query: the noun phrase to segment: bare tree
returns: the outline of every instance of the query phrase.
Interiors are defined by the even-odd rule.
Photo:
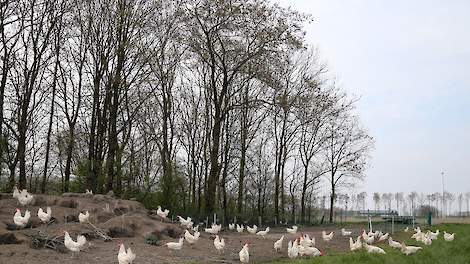
[[[415,203],[418,196],[418,193],[416,192],[410,192],[412,193],[408,194],[408,199],[410,203],[410,207],[411,213],[413,216],[415,212]]]
[[[212,116],[210,162],[210,171],[208,176],[205,199],[206,211],[212,213],[215,207],[215,197],[220,168],[219,155],[221,144],[221,133],[222,125],[231,107],[229,103],[232,96],[238,92],[232,83],[246,68],[249,63],[263,56],[277,52],[281,45],[293,41],[297,44],[299,40],[299,32],[295,27],[304,20],[291,12],[281,12],[278,7],[270,6],[266,1],[244,1],[216,2],[204,0],[205,1],[192,1],[187,5],[188,21],[187,27],[189,47],[199,60],[208,70],[208,92],[210,96],[210,107],[213,108]]]
[[[15,67],[12,78],[16,96],[12,104],[17,105],[17,108],[13,110],[16,115],[12,121],[17,127],[8,126],[17,141],[16,159],[19,163],[19,188],[26,188],[26,162],[27,143],[29,128],[33,112],[38,108],[44,99],[45,93],[41,86],[45,76],[45,70],[49,63],[51,57],[50,47],[53,33],[60,18],[60,14],[61,10],[58,9],[56,1],[42,0],[44,1],[21,1],[18,7],[22,27],[20,40],[18,43],[19,47],[16,52],[14,61]]]
[[[465,193],[465,194],[467,205],[467,216],[469,216],[470,214],[470,192],[469,192]]]
[[[13,56],[20,38],[23,27],[20,11],[20,3],[16,1],[4,1],[0,6],[0,34],[1,38],[0,49],[1,56],[0,57],[1,76],[0,85],[0,167],[5,160],[9,163],[10,174],[9,185],[9,190],[13,187],[15,179],[14,178],[14,173],[17,161],[16,157],[4,160],[5,151],[9,157],[13,156],[9,150],[13,148],[8,141],[9,136],[7,131],[3,130],[4,124],[5,112],[5,93],[7,89],[7,83],[10,71],[13,66]]]
[[[452,213],[452,205],[456,198],[455,194],[451,193],[446,191],[445,193],[444,191],[444,202],[446,210],[445,214],[448,216]]]
[[[362,128],[358,127],[356,117],[344,116],[341,118],[333,120],[328,127],[328,139],[326,145],[325,157],[327,161],[327,165],[329,169],[328,183],[330,187],[330,222],[333,222],[333,212],[334,202],[336,195],[337,188],[349,182],[356,180],[360,180],[364,177],[363,173],[366,167],[366,161],[368,157],[368,153],[371,149],[373,145],[372,139],[365,132]]]
[[[379,210],[381,197],[380,193],[376,192],[374,192],[373,197],[373,198],[375,205],[375,210]]]
[[[462,215],[462,207],[464,200],[464,194],[462,193],[461,192],[458,196],[457,201],[458,199],[459,213],[460,218]]]
[[[394,197],[396,202],[396,208],[399,213],[400,211],[400,204],[404,199],[404,194],[401,192],[397,192]]]
[[[359,202],[360,202],[362,206],[362,210],[365,210],[366,206],[366,202],[367,194],[366,192],[362,192],[360,193],[359,193],[357,197],[358,201]]]

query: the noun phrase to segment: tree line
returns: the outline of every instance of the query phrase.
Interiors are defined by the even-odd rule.
[[[313,20],[309,15],[280,7],[265,0],[92,0],[82,1],[58,0],[7,0],[0,3],[0,67],[1,71],[0,92],[0,185],[9,192],[16,185],[34,192],[49,193],[92,190],[96,193],[112,192],[122,198],[135,197],[152,208],[159,204],[173,211],[200,216],[218,212],[225,219],[236,217],[247,220],[257,217],[279,221],[298,217],[302,221],[309,220],[320,193],[327,193],[330,206],[329,220],[333,222],[333,209],[340,193],[363,179],[373,141],[361,124],[355,109],[356,98],[350,97],[331,76],[316,49],[306,43],[304,27]]]
[[[438,192],[432,193],[419,193],[415,191],[407,194],[402,192],[394,193],[382,193],[374,192],[372,198],[374,202],[375,210],[385,209],[386,210],[395,210],[401,214],[405,215],[413,215],[426,213],[430,211],[436,216],[468,216],[470,213],[470,192],[456,194],[446,191],[443,193]]]

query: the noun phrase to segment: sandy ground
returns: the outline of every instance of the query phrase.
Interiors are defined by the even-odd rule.
[[[225,239],[226,247],[222,254],[218,254],[213,245],[213,241],[209,234],[203,232],[198,243],[192,246],[184,243],[183,250],[173,253],[164,246],[153,246],[144,243],[144,239],[140,237],[128,238],[119,238],[136,253],[137,257],[134,263],[239,263],[238,253],[245,241],[250,241],[250,263],[257,263],[266,262],[274,260],[287,259],[287,239],[295,239],[295,235],[287,235],[285,229],[275,228],[263,239],[246,232],[241,234],[229,231],[224,231],[219,234]],[[46,249],[31,249],[27,243],[11,245],[0,245],[0,263],[20,264],[27,263],[42,263],[46,260],[49,264],[68,263],[117,263],[117,256],[118,248],[117,241],[105,242],[96,239],[90,241],[88,246],[84,251],[74,256],[70,253],[63,253]],[[336,236],[330,243],[322,242],[320,228],[311,227],[299,229],[299,232],[306,233],[316,238],[316,247],[326,254],[333,251],[337,252],[348,250],[348,237]],[[273,248],[273,243],[282,236],[286,234],[282,251],[277,254]],[[173,241],[178,239],[165,238],[160,244]],[[337,235],[340,230],[334,229]],[[355,233],[360,231],[356,228]],[[334,230],[326,228],[327,231]]]
[[[327,255],[332,252],[340,252],[349,250],[349,237],[341,237],[339,227],[332,226],[318,227],[300,227],[298,235],[290,235],[286,233],[285,228],[272,228],[270,233],[264,238],[244,232],[240,234],[235,231],[222,231],[219,235],[225,239],[226,247],[223,253],[218,254],[213,245],[213,238],[207,233],[202,232],[200,240],[193,246],[185,243],[182,250],[177,252],[172,252],[163,245],[167,242],[175,242],[182,231],[178,225],[173,223],[163,223],[153,216],[138,203],[134,201],[118,200],[103,196],[83,197],[38,196],[37,201],[33,205],[28,207],[32,214],[31,221],[33,225],[22,230],[7,230],[8,225],[13,223],[13,214],[17,205],[10,195],[0,195],[0,235],[11,233],[15,234],[20,243],[0,245],[0,263],[17,264],[30,264],[47,262],[48,264],[79,263],[117,263],[118,241],[123,241],[127,247],[131,247],[137,257],[134,264],[159,263],[239,263],[238,253],[246,241],[250,242],[250,263],[260,263],[276,260],[287,259],[287,242],[294,239],[304,233],[316,238],[316,247]],[[31,248],[31,235],[40,232],[46,233],[51,237],[56,237],[60,240],[64,230],[68,230],[74,239],[78,233],[90,234],[94,231],[90,226],[80,224],[69,218],[85,210],[89,210],[91,215],[91,222],[96,226],[108,231],[116,227],[128,230],[131,234],[116,234],[111,241],[107,241],[89,236],[86,248],[78,254],[73,255],[66,250],[36,249]],[[40,207],[51,206],[56,222],[46,227],[38,223],[36,212]],[[161,235],[160,246],[146,245],[144,237],[150,233],[157,233]],[[321,234],[322,230],[335,232],[335,238],[329,243],[322,241]],[[273,250],[273,243],[285,234],[283,249],[278,254]],[[359,223],[348,226],[355,238],[362,230],[363,226]],[[107,207],[111,208],[105,213]]]

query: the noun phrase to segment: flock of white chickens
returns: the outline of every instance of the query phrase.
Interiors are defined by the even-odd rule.
[[[360,249],[363,247],[369,253],[387,254],[382,248],[377,246],[373,246],[374,241],[380,242],[384,241],[388,241],[389,246],[396,249],[401,250],[402,253],[406,255],[411,255],[422,249],[422,247],[412,246],[408,246],[403,242],[401,243],[393,240],[389,233],[384,234],[380,231],[366,233],[364,229],[362,233],[355,242],[351,236],[349,240],[350,250],[355,251]],[[433,240],[437,239],[439,235],[439,230],[435,231],[437,232],[428,231],[425,233],[421,231],[420,227],[414,228],[415,234],[414,233],[411,238],[416,239],[417,242],[421,242],[425,245],[431,245]],[[443,237],[445,241],[453,241],[455,234],[449,234],[444,231],[444,235]],[[408,226],[404,231],[409,232]],[[360,241],[363,240],[364,242]]]
[[[78,235],[75,242],[71,237],[69,233],[64,229],[64,243],[65,247],[73,253],[77,253],[81,251],[85,246],[87,242],[86,237],[82,235]],[[34,196],[24,189],[20,192],[15,185],[13,193],[13,198],[17,199],[18,203],[22,206],[26,206],[30,205],[33,200]],[[129,247],[126,251],[124,244],[120,241],[120,246],[118,254],[118,258],[119,264],[128,264],[133,262],[136,256]],[[13,220],[17,228],[23,228],[27,226],[30,220],[31,214],[29,210],[24,211],[26,212],[22,216],[21,210],[17,208],[15,213],[13,217]],[[41,208],[38,209],[37,216],[43,224],[49,224],[51,220],[52,216],[52,209],[48,206],[45,211]],[[89,223],[89,219],[90,215],[88,210],[84,213],[80,212],[78,216],[79,222],[83,224]],[[86,194],[93,195],[92,191],[86,190]]]
[[[404,255],[410,255],[422,249],[422,247],[408,246],[403,242],[401,243],[393,240],[388,233],[384,234],[380,231],[366,233],[365,230],[357,238],[355,242],[351,236],[353,231],[348,231],[343,228],[341,231],[341,236],[349,236],[349,245],[351,251],[356,251],[363,248],[369,253],[387,254],[382,248],[372,245],[375,242],[383,242],[388,241],[390,247],[401,250]],[[310,238],[308,233],[300,236],[293,241],[288,242],[287,254],[290,259],[294,259],[300,256],[310,256],[314,257],[323,255],[322,251],[315,247],[315,237]],[[191,245],[197,243],[200,237],[199,225],[194,226],[193,220],[189,217],[185,218],[177,216],[180,225],[186,229],[183,237],[179,238],[178,242],[170,242],[165,244],[171,251],[178,251],[183,249],[184,240]],[[75,242],[71,237],[68,232],[64,229],[64,246],[73,253],[77,253],[84,248],[87,241],[85,236],[79,234]],[[214,224],[209,228],[205,228],[204,231],[214,236],[213,244],[218,253],[224,252],[225,244],[225,240],[218,234],[223,229],[221,225]],[[424,233],[418,226],[411,237],[417,241],[421,242],[425,245],[431,245],[433,240],[438,239],[439,235],[439,229],[435,232],[428,231]],[[125,248],[124,244],[120,241],[119,246],[118,259],[119,264],[132,264],[136,256],[130,248]],[[21,206],[27,206],[33,201],[33,195],[26,190],[19,191],[15,186],[13,196]],[[23,228],[27,226],[30,220],[31,214],[27,209],[23,216],[21,210],[17,208],[13,218],[13,220],[17,228]],[[45,212],[42,208],[38,209],[37,216],[43,224],[48,224],[52,216],[52,211],[50,207],[47,207]],[[269,226],[264,230],[258,230],[258,226],[254,225],[251,227],[246,225],[246,231],[251,234],[258,236],[264,239],[270,231]],[[247,241],[239,252],[239,259],[241,263],[248,263],[250,256],[249,251],[250,243]],[[285,236],[283,235],[272,244],[274,249],[277,253],[282,249]],[[228,226],[230,230],[235,230],[239,233],[244,233],[245,226],[232,223]],[[159,206],[157,210],[157,215],[163,220],[168,218],[169,210],[164,210]],[[80,213],[78,217],[80,223],[88,223],[90,215],[88,211],[84,213]],[[326,242],[333,240],[335,233],[322,231],[322,239]],[[291,228],[286,228],[286,233],[295,235],[298,234],[298,227],[294,226]],[[443,237],[445,241],[453,241],[455,234],[450,234],[444,231]],[[87,190],[87,194],[92,194],[92,192]],[[408,226],[404,231],[409,232]]]
[[[349,245],[351,251],[356,251],[363,248],[369,253],[387,254],[382,248],[372,245],[375,242],[384,242],[388,241],[390,247],[401,250],[404,255],[410,255],[422,249],[422,247],[411,246],[407,246],[404,242],[400,243],[394,240],[388,233],[384,234],[380,231],[366,233],[365,230],[357,238],[355,242],[351,236],[353,231],[348,231],[343,228],[341,228],[341,236],[349,236]],[[293,241],[288,242],[287,254],[290,259],[294,259],[300,256],[322,256],[324,253],[315,247],[315,237],[310,238],[308,234],[304,234]],[[170,242],[165,245],[172,250],[181,250],[183,247],[184,240],[191,245],[196,243],[200,238],[199,226],[194,224],[190,217],[185,218],[177,216],[180,223],[186,230],[183,237],[176,242]],[[411,237],[426,245],[431,245],[433,240],[437,239],[439,235],[439,229],[435,232],[428,231],[425,233],[421,231],[420,227],[416,227],[415,234]],[[210,228],[206,228],[204,231],[215,236],[214,241],[214,247],[219,252],[223,251],[225,247],[225,240],[218,235],[223,226],[214,224]],[[251,227],[246,225],[246,229],[248,233],[265,238],[270,231],[269,226],[264,230],[258,231],[258,226],[254,225]],[[250,243],[245,243],[239,253],[239,258],[241,263],[249,263],[249,247]],[[283,234],[279,239],[275,241],[273,247],[277,253],[282,249],[285,236]],[[229,226],[229,230],[235,230],[239,233],[244,233],[245,226],[232,223]],[[333,240],[335,232],[326,233],[322,230],[322,239],[326,242]],[[162,219],[166,219],[169,213],[168,210],[162,210],[159,205],[157,213]],[[455,234],[450,234],[444,231],[443,237],[445,241],[453,241]],[[298,227],[294,226],[291,228],[286,228],[286,232],[294,235],[298,233]],[[404,231],[409,232],[408,226]],[[193,234],[189,231],[192,230]]]

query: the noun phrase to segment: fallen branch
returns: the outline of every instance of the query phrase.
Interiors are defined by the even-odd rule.
[[[105,241],[110,241],[113,239],[110,236],[109,237],[105,231],[105,230],[99,228],[92,224],[93,223],[88,222],[88,223],[93,229],[96,236],[101,238]]]

